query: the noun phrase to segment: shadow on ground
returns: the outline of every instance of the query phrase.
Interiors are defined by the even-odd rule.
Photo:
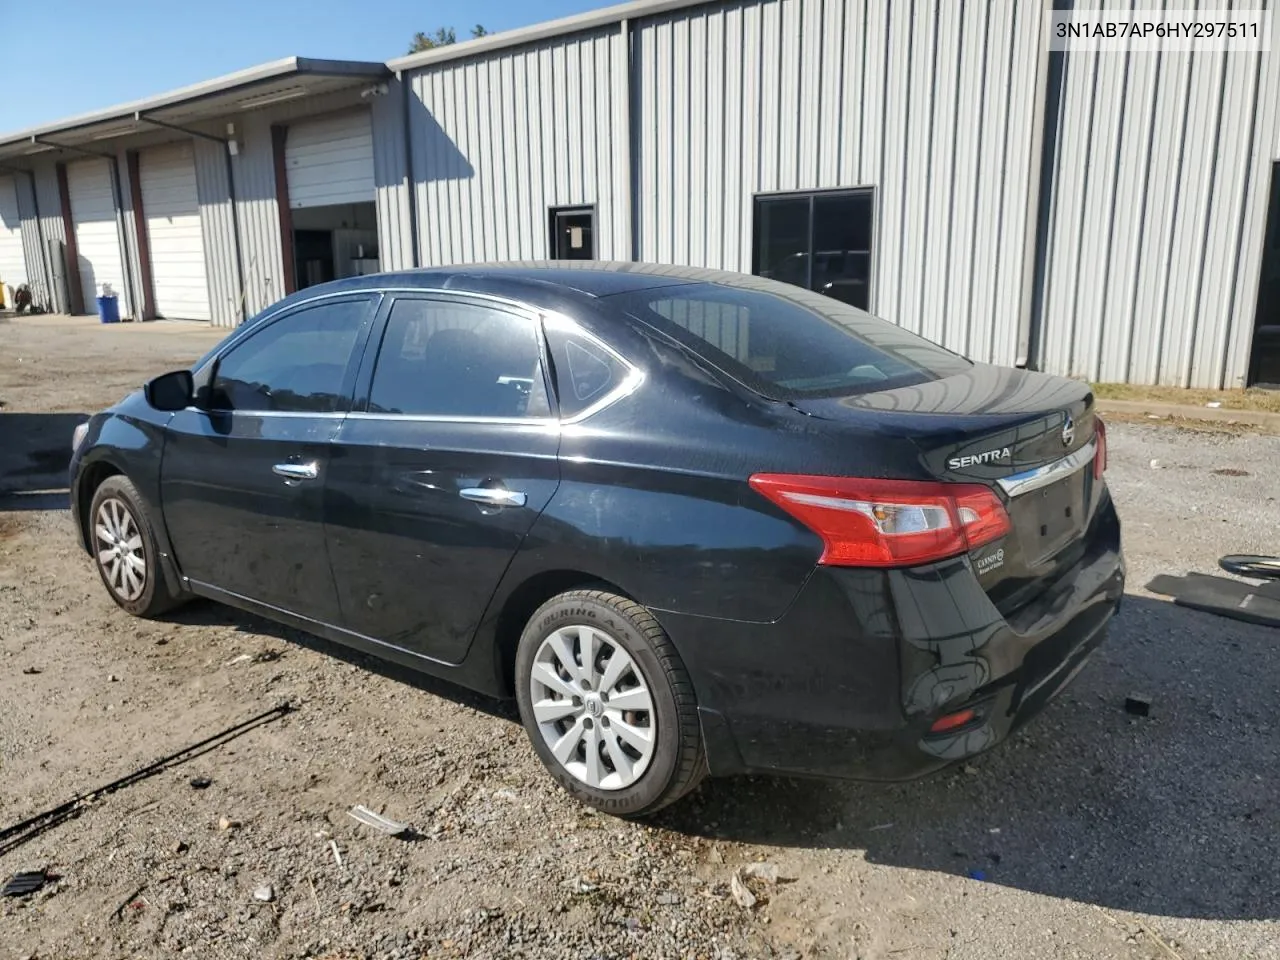
[[[1099,906],[1159,915],[1225,919],[1280,918],[1280,866],[1275,839],[1280,833],[1280,739],[1272,717],[1280,688],[1280,631],[1232,622],[1145,597],[1129,596],[1108,640],[1074,684],[1013,739],[968,765],[911,783],[888,785],[745,778],[707,781],[697,793],[659,816],[655,825],[684,834],[788,848],[859,850],[869,862],[957,875]],[[221,605],[200,601],[174,612],[174,623],[231,625],[307,647],[511,722],[518,722],[513,706]],[[1154,701],[1151,717],[1133,717],[1122,709],[1126,695],[1140,689]]]
[[[0,511],[57,509],[67,506],[67,472],[71,455],[72,435],[76,426],[90,418],[86,413],[42,413],[0,412]]]
[[[343,661],[416,688],[426,693],[445,698],[498,718],[519,723],[514,701],[495,700],[453,683],[408,669],[392,662],[368,656],[351,648],[249,613],[208,600],[197,599],[171,612],[164,619],[175,624],[209,626],[231,626],[244,633],[269,636]]]
[[[1129,596],[1105,643],[1072,687],[1015,738],[969,765],[908,784],[888,785],[758,779],[709,781],[691,803],[677,805],[658,818],[665,828],[694,835],[784,847],[861,849],[869,862],[967,876],[1027,891],[1112,908],[1161,915],[1222,919],[1280,918],[1280,802],[1280,737],[1273,719],[1280,679],[1280,631],[1229,621],[1143,597]],[[1151,717],[1130,717],[1122,707],[1127,694],[1139,690],[1153,698]]]

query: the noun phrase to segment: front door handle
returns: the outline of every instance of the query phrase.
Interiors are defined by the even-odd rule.
[[[527,501],[527,496],[524,492],[508,490],[504,488],[482,487],[462,488],[458,493],[462,498],[489,506],[508,507],[524,507]]]
[[[277,464],[272,467],[272,472],[277,475],[283,477],[287,480],[315,480],[318,476],[318,464],[313,461],[306,463],[287,463]]]

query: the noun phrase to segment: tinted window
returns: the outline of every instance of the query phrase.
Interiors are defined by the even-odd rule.
[[[361,299],[320,304],[297,311],[273,322],[233,348],[219,361],[211,389],[211,407],[217,410],[307,412],[332,412],[346,408],[347,398],[342,390],[346,371],[359,329],[369,310],[369,300]]]
[[[561,327],[549,322],[547,331],[548,342],[555,368],[560,414],[563,419],[573,417],[600,401],[625,380],[630,371],[627,365],[612,352],[570,326]]]
[[[753,272],[760,276],[808,288],[863,309],[869,309],[873,208],[871,191],[860,191],[761,197],[756,199],[754,231],[755,241]]]
[[[855,394],[925,382],[958,373],[972,366],[967,360],[895,326],[828,297],[766,281],[744,278],[744,286],[693,284],[636,291],[611,297],[636,317],[678,339],[713,364],[764,395],[781,399]]]
[[[536,324],[532,318],[476,304],[438,299],[399,299],[392,307],[377,359],[370,391],[369,411],[374,412],[452,417],[546,417],[550,410],[542,368]]]

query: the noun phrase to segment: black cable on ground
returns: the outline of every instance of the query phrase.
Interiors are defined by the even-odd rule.
[[[79,815],[84,803],[107,795],[151,777],[171,767],[191,760],[223,745],[251,730],[281,718],[293,710],[291,703],[283,702],[275,707],[154,762],[105,785],[78,795],[64,803],[0,830],[0,857],[53,827]]]

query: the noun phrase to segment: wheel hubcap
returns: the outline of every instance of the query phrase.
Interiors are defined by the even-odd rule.
[[[139,528],[130,510],[124,502],[115,498],[107,498],[99,505],[94,528],[97,561],[112,592],[123,600],[134,601],[141,596],[146,585],[147,567]]]
[[[619,790],[634,784],[649,767],[656,745],[656,719],[651,692],[643,674],[628,653],[605,633],[585,625],[558,628],[543,641],[536,654],[530,680],[532,708],[540,734],[556,760],[577,779],[599,790]]]

